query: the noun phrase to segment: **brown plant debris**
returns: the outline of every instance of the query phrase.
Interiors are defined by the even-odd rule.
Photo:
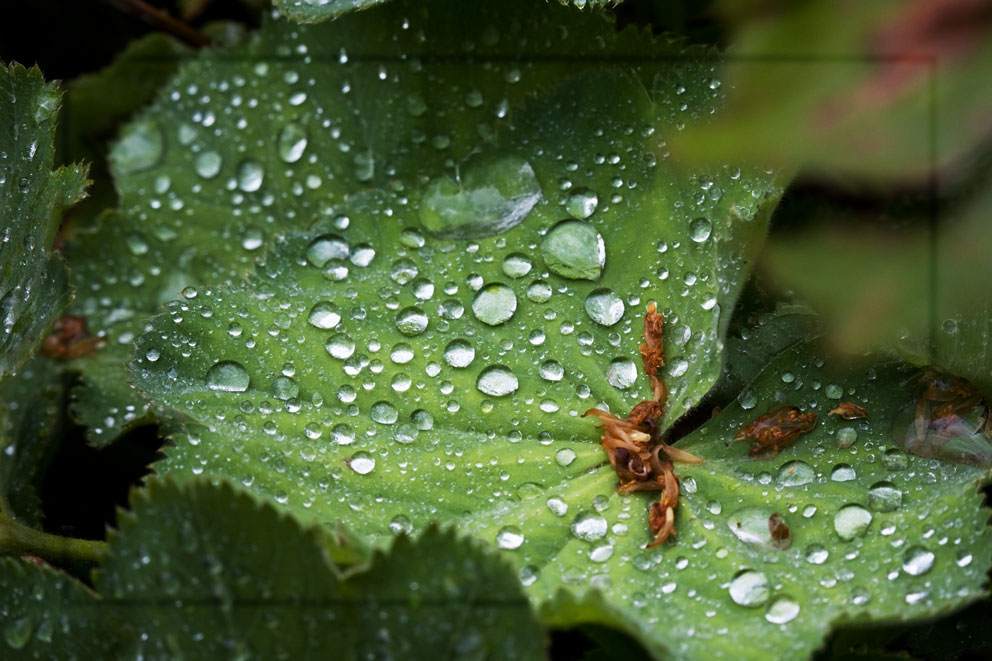
[[[835,415],[847,420],[862,419],[868,419],[868,412],[862,407],[852,402],[843,402],[829,412],[829,415]]]
[[[590,409],[583,415],[596,417],[602,423],[598,428],[602,430],[601,444],[620,480],[618,492],[625,494],[640,491],[662,491],[659,501],[652,503],[649,510],[649,527],[655,536],[647,547],[658,546],[675,533],[675,511],[679,495],[679,481],[674,472],[674,462],[701,463],[702,459],[668,444],[660,436],[658,431],[667,399],[667,389],[657,370],[664,365],[663,328],[663,316],[651,302],[644,319],[644,344],[640,345],[644,371],[650,381],[653,397],[634,406],[626,418],[620,418],[611,413],[598,409]]]
[[[817,413],[803,413],[798,407],[785,405],[777,408],[759,417],[739,430],[734,437],[734,441],[748,441],[753,443],[750,455],[755,456],[763,453],[768,450],[772,450],[772,454],[764,458],[773,458],[778,455],[780,449],[792,444],[800,435],[813,429],[817,421]]]

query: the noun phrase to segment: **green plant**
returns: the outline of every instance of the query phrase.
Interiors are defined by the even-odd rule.
[[[117,199],[106,182],[57,234],[63,211],[84,192],[81,166],[52,169],[58,92],[38,71],[11,64],[0,73],[2,190],[0,406],[0,550],[15,556],[0,563],[0,623],[9,652],[19,657],[302,658],[336,650],[348,658],[422,657],[539,658],[546,647],[544,628],[590,626],[604,656],[631,644],[604,629],[621,630],[656,658],[803,658],[813,655],[836,627],[915,621],[949,613],[980,598],[992,558],[982,493],[992,456],[989,434],[989,294],[973,284],[989,234],[981,225],[987,196],[967,196],[937,244],[933,224],[915,222],[900,254],[877,263],[879,285],[867,292],[827,270],[845,253],[873,245],[846,227],[849,244],[830,251],[832,228],[787,225],[791,201],[778,205],[794,172],[825,167],[889,177],[917,176],[931,154],[881,148],[867,164],[826,143],[800,152],[764,149],[770,122],[785,136],[799,133],[824,87],[859,90],[879,73],[841,71],[818,85],[790,89],[788,112],[733,116],[778,89],[735,73],[745,58],[632,25],[619,30],[603,3],[331,2],[281,1],[256,33],[193,53],[157,36],[138,42],[110,69],[67,86],[87,121],[69,131],[67,158],[91,149],[86,132],[123,124],[107,158]],[[154,423],[163,451],[107,540],[81,540],[46,530],[39,490],[68,427],[67,410],[97,448]],[[666,405],[654,433],[704,460],[674,467],[681,484],[673,539],[648,549],[650,493],[621,494],[588,408],[623,415],[653,394],[639,367],[642,320],[650,302],[664,315]],[[818,415],[813,429],[756,459],[734,436],[750,422],[781,405]],[[778,44],[825,4],[783,12],[770,25],[728,18],[742,43]],[[919,119],[912,87],[902,90],[890,127],[898,135]],[[908,283],[948,253],[928,308]],[[884,323],[853,333],[849,311],[881,306]],[[123,99],[104,93],[136,71],[152,82]],[[865,9],[845,37],[900,17]],[[870,109],[844,126],[846,136],[879,130]],[[845,401],[866,409],[867,420],[830,413]],[[829,311],[823,329],[818,315],[787,286]],[[913,202],[899,213],[912,220],[929,206]],[[945,156],[950,161],[966,136],[958,131]],[[849,649],[881,649],[882,636]]]

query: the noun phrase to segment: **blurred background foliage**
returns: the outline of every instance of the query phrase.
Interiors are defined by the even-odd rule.
[[[729,108],[703,130],[683,132],[669,147],[681,157],[704,163],[747,157],[795,176],[773,219],[772,230],[755,277],[737,311],[727,342],[733,365],[705,405],[721,406],[741,388],[732,375],[755,370],[734,348],[750,326],[787,315],[802,315],[806,333],[821,332],[841,352],[883,351],[921,365],[937,365],[968,379],[989,397],[992,390],[992,2],[974,0],[627,0],[614,9],[618,25],[637,24],[676,34],[691,43],[718,44],[728,55],[712,85],[725,86]],[[258,24],[266,0],[150,0],[146,3],[186,26],[185,32],[148,18],[132,0],[33,0],[5,12],[0,24],[0,60],[39,65],[47,78],[67,82],[58,146],[61,162],[93,162],[91,197],[69,213],[68,222],[88,223],[117,200],[104,162],[109,143],[122,125],[198,46],[209,40],[230,43]],[[126,501],[127,488],[141,479],[160,444],[154,427],[138,428],[105,451],[86,446],[82,430],[63,419],[67,432],[40,487],[46,529],[96,539]],[[824,659],[942,659],[989,658],[988,599],[956,615],[924,626],[848,630],[837,633],[819,654]],[[634,659],[647,657],[630,639],[604,628],[586,628],[553,635],[551,658]],[[114,66],[112,76],[93,75]],[[71,494],[88,492],[85,503]]]

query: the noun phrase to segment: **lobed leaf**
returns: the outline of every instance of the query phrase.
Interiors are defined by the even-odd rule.
[[[331,648],[347,659],[392,654],[423,657],[428,651],[447,657],[460,653],[491,658],[540,659],[543,645],[541,632],[508,567],[470,542],[433,528],[416,539],[398,538],[388,553],[377,553],[369,566],[344,576],[327,560],[324,537],[226,485],[217,487],[195,482],[182,488],[172,483],[152,482],[148,489],[138,492],[118,531],[111,535],[109,555],[96,576],[96,595],[65,575],[5,559],[0,567],[0,610],[5,616],[6,659],[135,657],[169,659],[185,656],[217,658],[234,656],[306,658],[325,655]]]
[[[15,64],[0,67],[0,184],[0,305],[0,381],[6,380],[29,360],[52,324],[69,302],[71,295],[62,259],[51,251],[63,209],[82,197],[86,181],[84,167],[72,166],[52,170],[54,133],[59,97],[56,84],[44,82],[40,71]]]

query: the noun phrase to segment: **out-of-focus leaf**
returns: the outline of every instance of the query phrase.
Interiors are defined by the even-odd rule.
[[[744,3],[727,0],[722,10],[736,26],[733,44],[722,70],[712,82],[728,88],[728,114],[703,130],[692,131],[673,142],[673,149],[688,158],[723,160],[743,152],[786,166],[804,166],[834,174],[842,172],[878,177],[922,177],[933,167],[942,167],[960,160],[992,132],[992,87],[986,83],[992,73],[992,10],[981,0],[781,1]]]
[[[275,7],[291,19],[305,23],[317,23],[336,18],[347,12],[369,8],[391,0],[274,0]],[[601,7],[619,4],[620,0],[556,0],[563,5],[573,5],[578,8],[595,7]],[[481,26],[471,24],[471,18],[466,18],[464,25],[473,29]]]
[[[132,512],[122,515],[120,531],[111,535],[109,555],[96,576],[96,595],[65,575],[12,560],[0,561],[0,602],[6,646],[4,659],[83,658],[320,658],[332,651],[341,658],[411,658],[468,656],[474,658],[541,659],[544,637],[509,567],[469,540],[460,540],[450,531],[428,530],[415,541],[405,536],[396,540],[388,552],[376,553],[369,567],[343,577],[327,558],[322,535],[231,488],[197,483],[183,487],[153,481],[148,490],[136,493]]]
[[[66,395],[60,366],[47,358],[38,357],[0,387],[0,507],[21,523],[39,529],[41,525],[41,511],[38,492],[46,468],[60,444],[65,420]]]
[[[98,72],[81,76],[66,85],[57,146],[61,161],[85,161],[91,164],[91,176],[94,180],[87,199],[73,208],[72,215],[77,222],[92,219],[105,209],[116,206],[117,200],[106,164],[106,156],[111,141],[131,115],[154,99],[156,92],[175,72],[179,65],[192,51],[166,34],[152,33],[133,42],[107,67]]]
[[[86,183],[85,168],[73,165],[53,171],[53,139],[60,96],[56,84],[45,82],[40,71],[15,64],[8,66],[0,65],[0,382],[5,380],[27,362],[36,351],[48,329],[69,302],[70,291],[63,261],[52,249],[63,209],[82,197]]]
[[[847,353],[875,347],[893,351],[915,364],[935,364],[968,379],[988,395],[992,395],[992,264],[992,224],[992,188],[983,187],[971,197],[942,209],[934,232],[921,223],[915,225],[924,228],[893,233],[868,222],[858,225],[822,212],[824,222],[813,224],[809,231],[774,233],[762,258],[763,268],[783,286],[795,289],[822,313],[833,342]]]

